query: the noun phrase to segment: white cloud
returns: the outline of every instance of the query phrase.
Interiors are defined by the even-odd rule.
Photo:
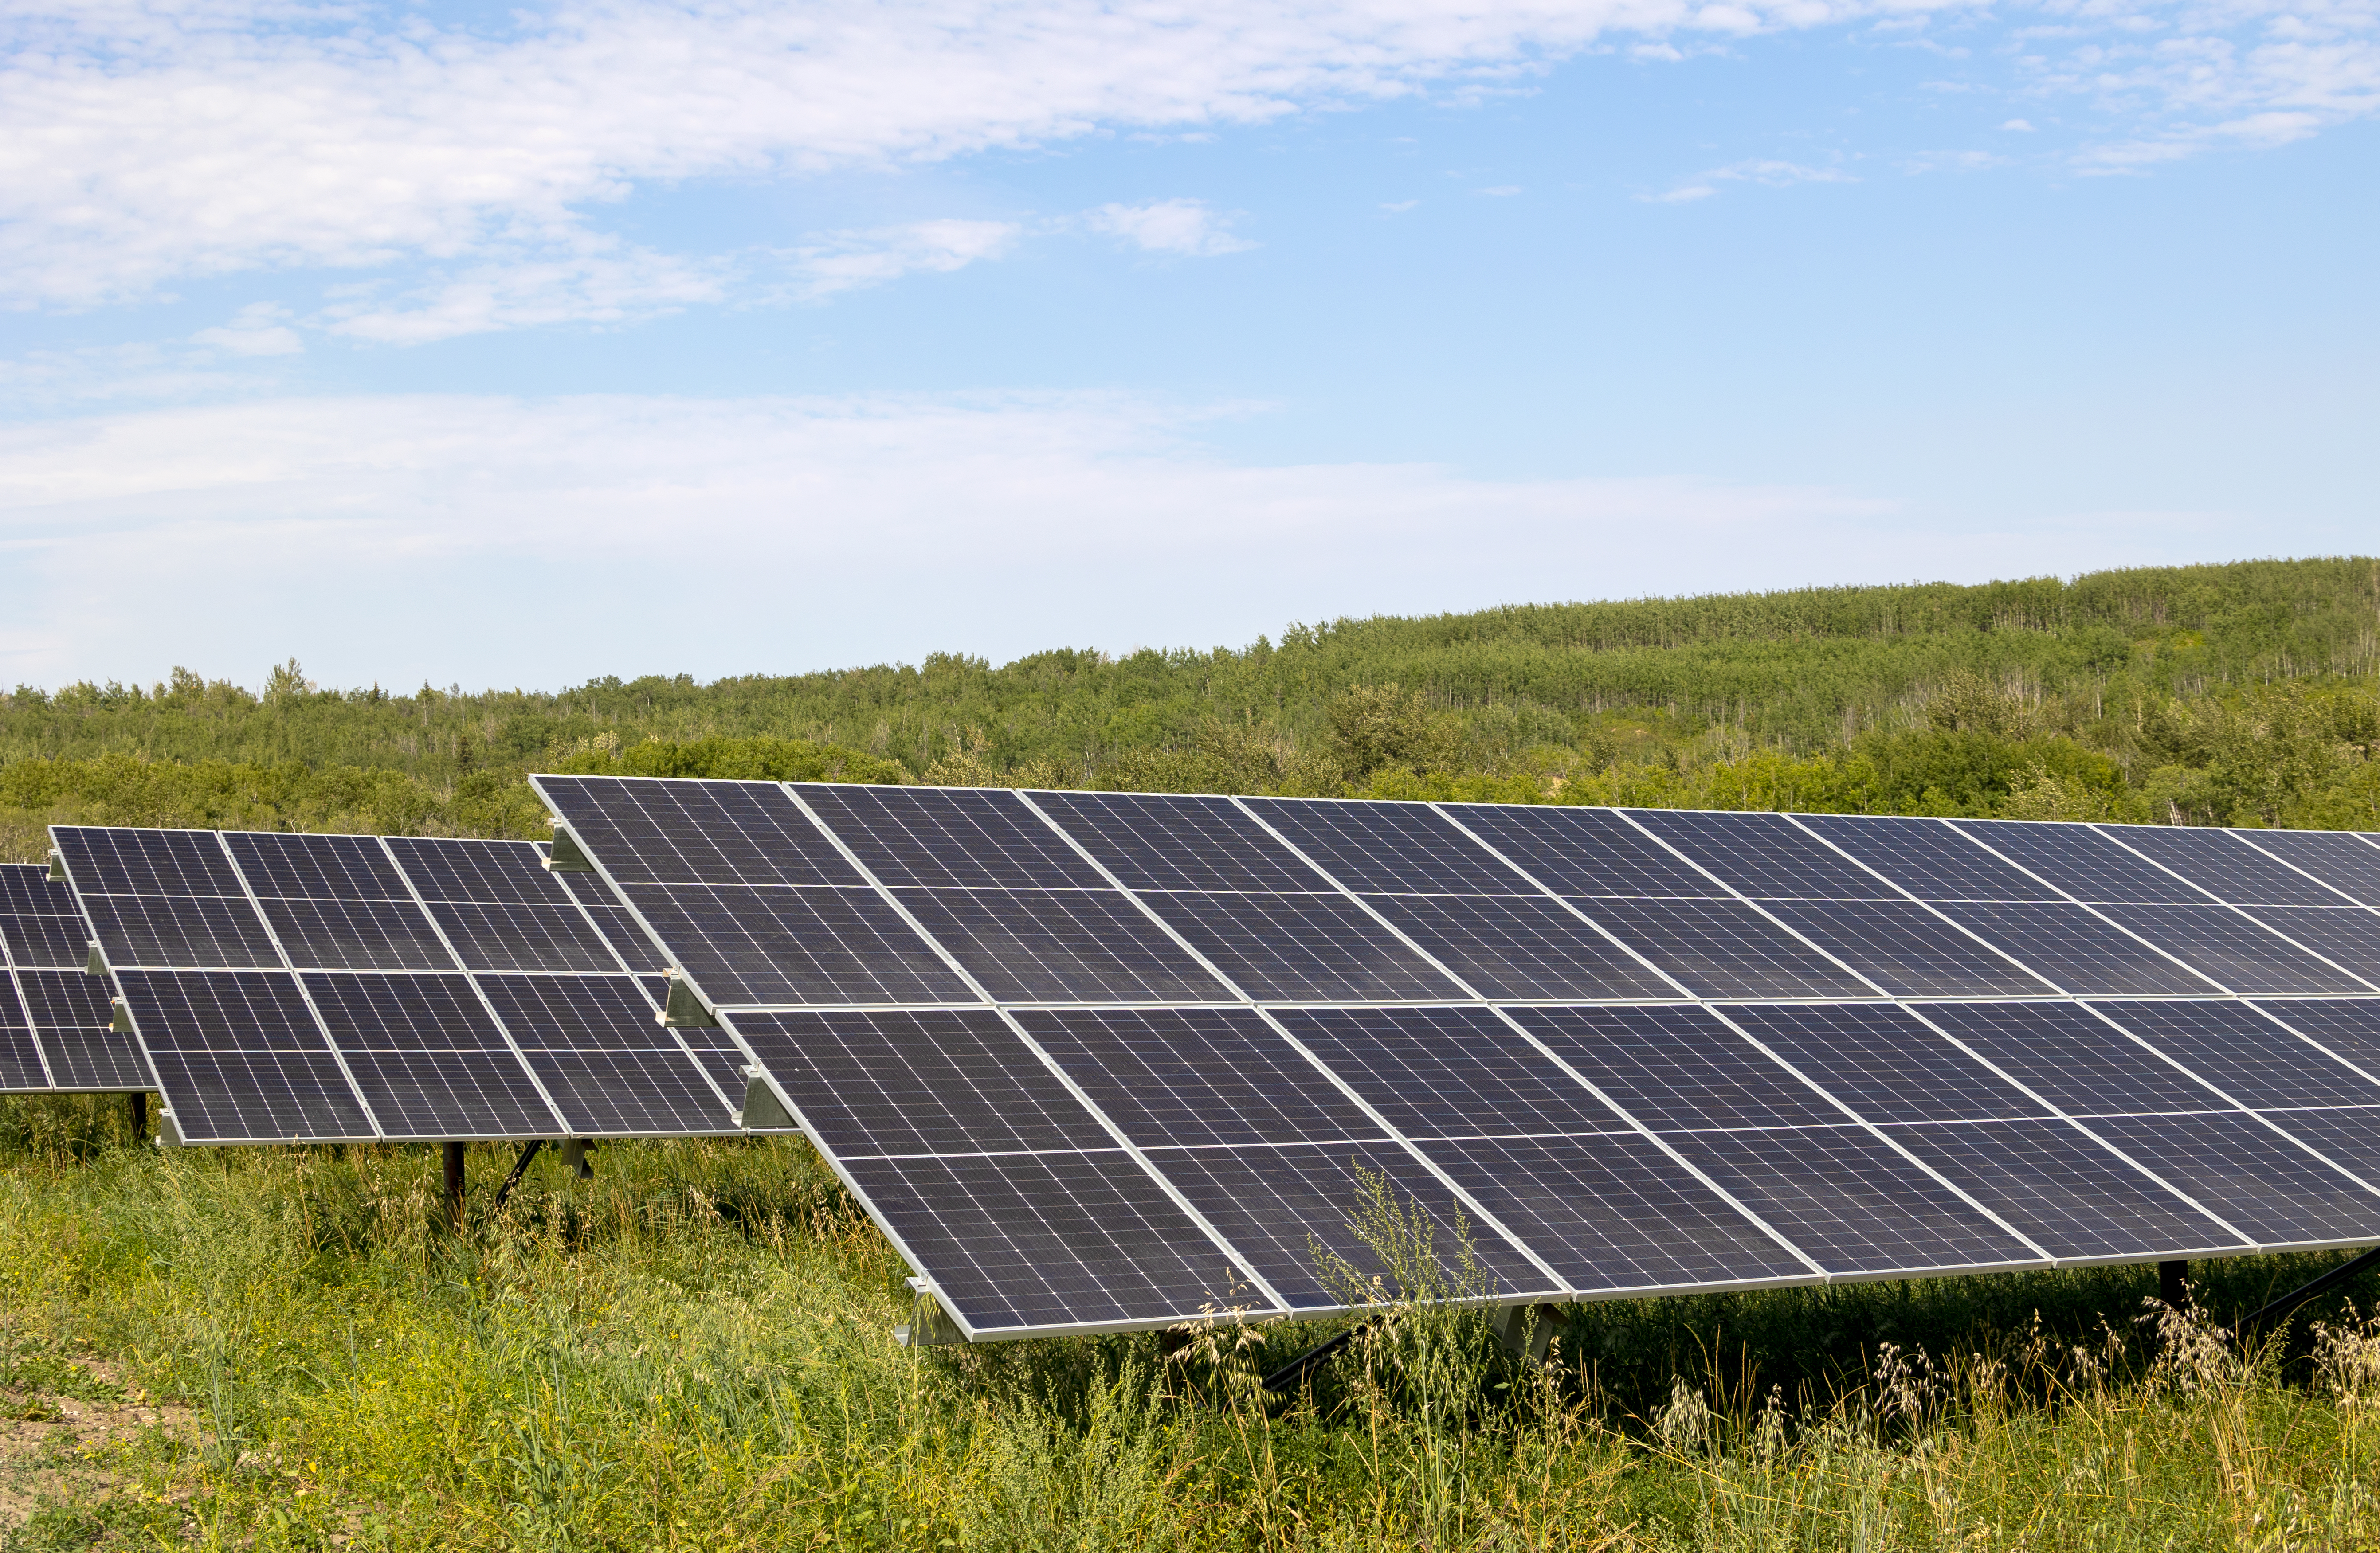
[[[371,266],[408,256],[449,263],[510,242],[557,240],[644,182],[873,166],[1078,137],[1098,127],[1192,131],[1270,118],[1311,103],[1407,94],[1436,83],[1503,79],[1616,30],[1643,34],[1793,27],[1959,0],[1767,0],[1697,9],[1691,0],[1522,0],[1486,8],[1447,0],[1330,0],[1289,11],[1246,0],[1183,8],[1170,0],[891,0],[608,1],[519,17],[501,34],[437,26],[419,13],[285,0],[128,3],[18,12],[0,26],[0,293],[19,301],[85,304],[148,294],[170,279],[266,266]]]
[[[1017,224],[994,221],[943,219],[895,226],[826,234],[822,239],[796,249],[789,256],[797,280],[794,290],[805,299],[816,300],[842,291],[884,283],[912,273],[951,273],[978,261],[1002,257],[1009,251],[1023,230]]]
[[[1999,127],[2006,131],[2027,133],[2034,132],[2034,126],[2022,118],[2012,118],[2002,124]]]
[[[1229,232],[1229,218],[1219,215],[1201,200],[1178,198],[1138,205],[1110,203],[1086,213],[1083,220],[1090,229],[1117,237],[1145,251],[1187,256],[1214,256],[1246,250],[1257,246]]]
[[[256,303],[240,309],[229,324],[203,329],[192,336],[192,343],[242,357],[265,357],[301,354],[305,347],[302,338],[285,322],[290,316],[288,309],[273,303]]]
[[[1815,167],[1773,159],[1751,159],[1704,172],[1686,183],[1663,193],[1637,197],[1646,202],[1681,203],[1706,199],[1717,192],[1716,182],[1751,182],[1779,188],[1808,183],[1850,183],[1861,180],[1839,168]]]
[[[1505,198],[1518,195],[1524,191],[1520,186],[1503,185],[1482,188],[1476,190],[1479,195],[1495,198]]]
[[[1947,576],[1964,579],[2220,555],[2238,527],[2175,514],[1981,528],[1864,493],[1658,478],[1487,480],[1421,464],[1233,465],[1194,441],[1211,414],[1107,395],[993,395],[830,399],[391,396],[298,400],[84,418],[0,430],[0,543],[20,607],[0,619],[0,683],[157,675],[170,662],[244,677],[295,652],[329,683],[559,684],[602,673],[788,671],[960,648],[1002,657],[1059,643],[1242,643],[1293,618],[1476,607],[1509,601]]]

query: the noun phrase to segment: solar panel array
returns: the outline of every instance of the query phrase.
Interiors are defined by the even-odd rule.
[[[52,834],[83,918],[103,954],[179,1142],[212,1143],[681,1135],[731,1132],[744,1081],[740,1053],[711,1031],[697,1046],[657,1022],[663,984],[651,943],[592,877],[548,873],[540,848],[526,842],[55,827]]]
[[[152,1087],[146,1064],[132,1037],[112,1029],[112,1012],[106,981],[87,975],[89,932],[69,890],[38,865],[0,865],[0,964],[8,977],[7,999],[0,1003],[0,1093],[145,1092]]]
[[[1572,1298],[2365,1244],[2380,1233],[2380,845],[2361,836],[1897,819],[540,776],[533,780],[581,847],[759,1071],[755,1091],[795,1118],[969,1338],[1157,1327],[1214,1309],[1307,1314],[1344,1308],[1390,1270],[1352,1222],[1366,1194],[1382,1190],[1505,1300]]]

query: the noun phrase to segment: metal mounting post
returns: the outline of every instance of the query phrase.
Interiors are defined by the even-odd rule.
[[[1555,1305],[1523,1304],[1505,1306],[1497,1316],[1496,1329],[1499,1341],[1511,1354],[1532,1363],[1544,1363],[1553,1338],[1569,1325]]]
[[[718,1019],[701,1001],[674,966],[669,973],[667,1001],[658,1015],[660,1023],[666,1027],[684,1028],[712,1028],[718,1025]]]
[[[67,883],[67,880],[63,862],[62,855],[53,848],[49,853],[48,881],[54,883]]]
[[[2376,1247],[2348,1261],[2242,1318],[2234,1329],[2243,1341],[2252,1341],[2255,1334],[2272,1323],[2282,1319],[2306,1303],[2335,1287],[2380,1266],[2380,1247]]]
[[[444,1193],[450,1223],[457,1230],[462,1228],[466,1186],[465,1163],[465,1145],[457,1140],[442,1143]]]
[[[89,941],[85,971],[86,976],[103,977],[108,976],[108,968],[101,944],[96,940]]]
[[[565,1168],[581,1181],[592,1180],[594,1172],[589,1158],[592,1146],[585,1139],[572,1138],[564,1141],[561,1146],[562,1157]]]
[[[914,1277],[907,1280],[913,1292],[913,1312],[910,1323],[896,1325],[893,1335],[897,1344],[905,1347],[963,1344],[967,1341],[965,1335],[941,1309],[931,1292],[921,1280]]]
[[[500,1210],[524,1177],[527,1170],[537,1154],[544,1147],[545,1139],[533,1139],[528,1141],[501,1185],[493,1200],[492,1208]]]

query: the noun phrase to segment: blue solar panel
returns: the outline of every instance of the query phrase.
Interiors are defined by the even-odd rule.
[[[1263,1017],[1245,1009],[1170,1009],[1141,1011],[1024,1011],[1018,1020],[1099,1109],[1142,1147],[1342,1142],[1385,1139],[1385,1130],[1302,1056]]]
[[[1491,1012],[1473,1007],[1283,1010],[1275,1014],[1282,1025],[1408,1137],[1619,1134],[1630,1131],[1627,1122],[1564,1073],[1528,1039]]]
[[[2347,896],[2252,845],[2239,831],[2177,826],[2100,826],[2101,832],[2159,863],[2221,901],[2240,904],[2336,906],[2350,904]]]
[[[1014,793],[1004,790],[886,787],[804,783],[795,789],[880,881],[889,886],[1105,888],[1109,881]]]
[[[1581,905],[1597,924],[1696,996],[1714,999],[1878,996],[1876,989],[1828,959],[1747,904],[1730,900],[1676,900],[1599,899],[1581,901]]]
[[[1628,815],[1742,894],[1757,898],[1883,901],[1901,899],[1900,892],[1780,814],[1629,810]]]
[[[1937,908],[2010,957],[2070,994],[2119,996],[2212,993],[2223,989],[2156,948],[2081,905],[2056,902],[1976,903],[1943,902]]]
[[[1925,1005],[1925,1016],[2053,1105],[2075,1115],[2199,1111],[2228,1109],[2231,1103],[2167,1063],[2082,1006],[2060,1002],[2027,1003],[1945,1003]]]
[[[1915,997],[2049,995],[2056,989],[1985,943],[1913,902],[1815,901],[1774,901],[1762,903],[1776,917],[1892,994]]]
[[[1238,892],[1314,892],[1329,889],[1327,881],[1236,805],[1224,797],[1044,792],[1031,797],[1128,888],[1135,890]]]
[[[622,895],[674,954],[681,968],[716,1006],[975,1001],[975,994],[890,904],[871,890],[635,884],[623,887]]]
[[[1347,889],[1359,892],[1465,894],[1536,892],[1528,883],[1426,804],[1260,798],[1246,801],[1249,808]]]
[[[2230,990],[2244,993],[2324,993],[2375,990],[2372,985],[2286,941],[2276,932],[2225,906],[2113,904],[2099,908],[2109,917]]]
[[[1225,1000],[1230,992],[1120,891],[906,889],[893,892],[929,935],[950,952],[997,1001],[1173,1001]]]
[[[1497,999],[1643,1000],[1679,996],[1679,987],[1560,902],[1543,896],[1452,896],[1382,894],[1370,900],[1394,927],[1482,996]]]
[[[2380,1081],[2366,1077],[2311,1045],[2289,1037],[2281,1026],[2244,1002],[2212,1001],[2146,1001],[2097,1005],[2101,1013],[2175,1062],[2243,1105],[2253,1107],[2341,1106],[2380,1105]]]
[[[147,1067],[131,1038],[110,1029],[111,1013],[105,982],[83,975],[91,933],[68,890],[36,865],[0,865],[0,1091],[25,1093],[144,1090],[152,1086]]]
[[[1923,1123],[1893,1130],[1892,1137],[2053,1256],[2070,1260],[2119,1260],[2236,1254],[2252,1248],[2242,1234],[2192,1207],[2190,1202],[2065,1122],[2020,1120],[1963,1124]]]
[[[1805,814],[1795,820],[1859,859],[1918,898],[1933,901],[2046,901],[2059,898],[2054,891],[1977,844],[1939,819]]]
[[[1140,898],[1240,989],[1254,998],[1308,1001],[1460,998],[1462,989],[1369,913],[1342,894],[1177,892],[1145,892]]]
[[[1731,1005],[1728,1017],[1830,1095],[1869,1121],[1880,1122],[1954,1122],[2036,1118],[2049,1113],[2047,1109],[1945,1038],[1907,1009],[1887,1004]]]
[[[2247,844],[2287,862],[2368,906],[2380,907],[2380,849],[2356,834],[2333,832],[2260,831],[2240,835]]]
[[[2368,983],[2380,987],[2380,915],[2361,906],[2322,907],[2259,906],[2241,909],[2258,923]]]
[[[2380,1214],[2380,1197],[2243,1113],[2094,1119],[2089,1126],[2266,1249],[2368,1243]]]
[[[1446,812],[1548,889],[1560,894],[1586,897],[1633,896],[1666,898],[1725,897],[1726,890],[1612,810],[1565,806],[1520,806],[1463,804],[1447,806]]]
[[[2182,880],[2084,824],[1962,819],[1949,823],[2074,898],[2095,904],[2116,902],[2180,904],[2203,903],[2206,896]]]
[[[755,782],[588,778],[539,775],[533,783],[616,882],[813,886],[859,885],[861,875],[777,784]]]
[[[1823,1126],[1843,1122],[1844,1114],[1709,1013],[1698,1008],[1574,1008],[1515,1009],[1514,1017],[1636,1121],[1659,1131]]]

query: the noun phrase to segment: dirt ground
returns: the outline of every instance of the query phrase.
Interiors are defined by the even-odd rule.
[[[125,1471],[126,1458],[149,1431],[162,1430],[187,1439],[193,1438],[193,1418],[188,1408],[160,1402],[127,1382],[118,1366],[105,1360],[83,1357],[19,1367],[15,1386],[0,1386],[0,1551],[56,1545],[61,1538],[27,1531],[36,1521],[90,1522],[90,1531],[79,1536],[69,1526],[58,1525],[66,1542],[88,1546],[104,1539],[105,1524],[83,1513],[89,1508],[149,1491]]]

